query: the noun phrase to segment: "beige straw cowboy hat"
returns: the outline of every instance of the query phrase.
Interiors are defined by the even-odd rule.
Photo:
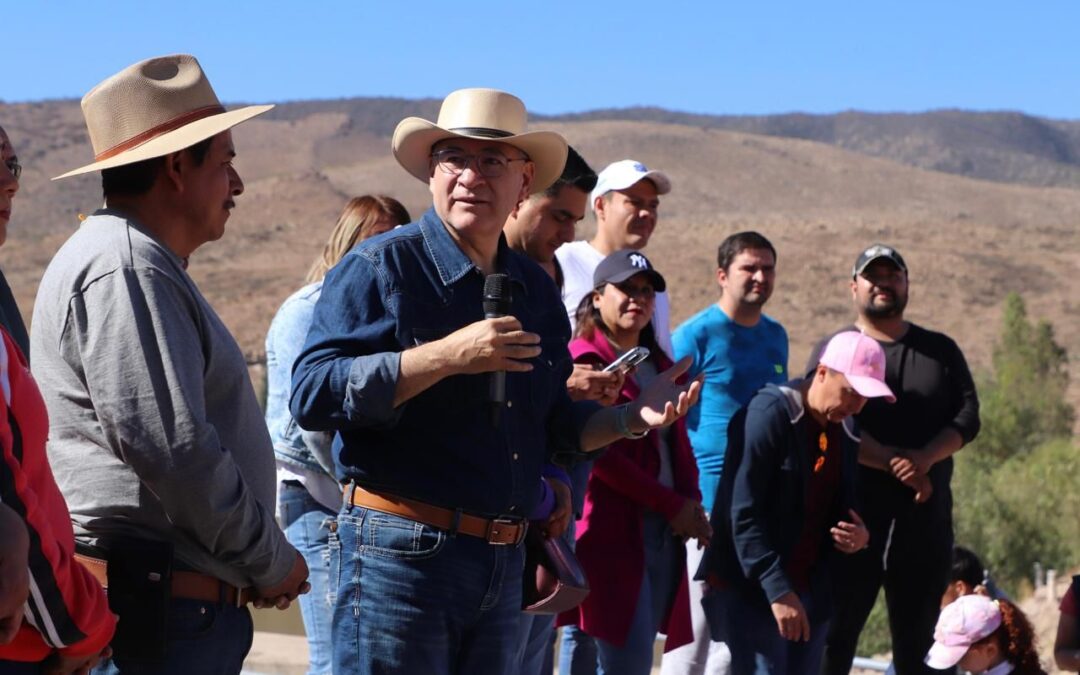
[[[214,136],[271,109],[272,105],[251,106],[229,111],[222,106],[196,59],[189,55],[173,55],[149,59],[132,65],[102,82],[83,97],[82,107],[95,157],[93,163],[58,176],[54,180],[135,163],[182,150]]]
[[[427,184],[430,174],[429,169],[432,146],[439,141],[452,138],[462,138],[495,140],[516,147],[528,155],[536,167],[531,192],[540,192],[555,182],[562,173],[567,155],[567,143],[558,133],[547,131],[525,132],[527,117],[525,106],[520,99],[508,93],[492,89],[472,88],[453,91],[443,101],[436,124],[417,117],[406,118],[399,123],[394,133],[392,144],[393,152],[399,163],[411,174]]]

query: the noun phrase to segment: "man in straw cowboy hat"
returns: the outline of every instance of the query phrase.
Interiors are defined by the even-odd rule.
[[[85,564],[109,587],[110,605],[120,618],[113,659],[99,672],[180,673],[239,673],[253,635],[247,602],[284,607],[306,588],[307,566],[274,522],[275,472],[273,450],[239,347],[186,271],[188,257],[202,244],[220,238],[243,184],[231,163],[236,154],[229,129],[273,107],[257,106],[225,111],[195,58],[187,55],[153,58],[128,67],[95,87],[81,101],[96,161],[60,177],[101,171],[105,207],[91,215],[58,251],[41,280],[33,314],[32,353],[52,424],[48,452],[59,486],[67,499]]]
[[[334,454],[339,478],[348,483],[336,533],[341,543],[330,560],[338,581],[334,622],[335,673],[511,673],[522,592],[522,542],[528,517],[539,499],[541,467],[555,448],[590,449],[673,422],[695,401],[700,383],[678,386],[673,381],[686,365],[664,374],[633,403],[612,409],[572,403],[567,394],[569,327],[555,286],[542,268],[509,248],[501,232],[509,214],[529,194],[544,190],[560,176],[567,153],[564,139],[549,131],[525,132],[526,111],[519,98],[488,88],[453,91],[443,102],[437,123],[411,117],[399,123],[393,138],[393,154],[408,172],[428,184],[435,204],[420,220],[355,247],[327,277],[308,338],[294,371],[291,411],[304,428],[339,432]],[[484,290],[508,298],[506,316],[484,319]],[[496,371],[505,372],[505,398],[488,393]]]

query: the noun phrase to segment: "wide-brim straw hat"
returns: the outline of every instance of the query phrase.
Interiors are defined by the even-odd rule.
[[[83,97],[81,105],[95,156],[95,162],[58,176],[54,180],[126,165],[162,156],[185,149],[225,131],[274,107],[270,105],[249,106],[227,111],[219,101],[197,60],[191,55],[169,55],[139,62],[104,80]]]
[[[531,192],[540,192],[551,186],[559,177],[564,169],[567,153],[567,143],[561,135],[550,131],[526,132],[527,114],[523,102],[515,96],[499,90],[480,88],[471,88],[453,91],[444,99],[436,123],[412,116],[401,121],[395,129],[392,142],[394,156],[409,173],[425,183],[429,181],[432,146],[442,140],[454,138],[493,140],[513,146],[528,155],[535,167]]]

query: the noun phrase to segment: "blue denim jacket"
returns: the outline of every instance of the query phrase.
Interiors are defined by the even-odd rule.
[[[297,423],[288,408],[293,365],[303,346],[322,287],[322,280],[304,286],[286,299],[272,320],[266,339],[267,378],[266,421],[278,460],[295,468],[311,471],[331,471],[333,464],[330,449],[332,435],[320,432],[305,432]]]
[[[524,329],[542,336],[542,351],[531,372],[506,374],[507,403],[495,428],[489,420],[488,374],[450,376],[395,409],[393,401],[402,350],[443,337],[483,317],[482,299],[484,275],[458,247],[433,209],[418,221],[367,241],[352,250],[326,277],[308,337],[293,373],[292,412],[303,428],[339,432],[333,448],[337,477],[376,489],[480,515],[528,515],[539,498],[541,469],[552,451],[578,451],[581,428],[596,406],[571,403],[564,386],[573,366],[567,349],[570,328],[553,280],[535,263],[509,249],[504,239],[499,244],[497,267],[512,278],[512,314],[522,322]]]

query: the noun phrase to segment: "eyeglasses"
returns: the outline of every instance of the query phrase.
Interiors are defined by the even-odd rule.
[[[434,152],[431,156],[441,170],[450,175],[460,175],[475,159],[475,170],[482,176],[486,178],[499,178],[505,174],[511,162],[520,161],[529,161],[527,157],[517,158],[509,158],[497,152],[486,152],[473,155],[465,153],[455,149],[445,149]]]
[[[22,167],[16,158],[12,158],[4,161],[4,164],[16,180],[20,179],[22,171]]]
[[[624,282],[619,284],[611,284],[618,290],[629,297],[641,300],[651,300],[655,298],[656,292],[652,285],[637,286]]]

